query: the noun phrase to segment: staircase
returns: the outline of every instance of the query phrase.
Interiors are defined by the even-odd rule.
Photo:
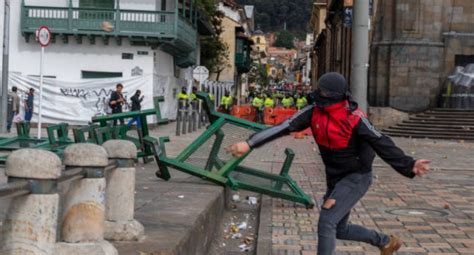
[[[447,109],[437,108],[419,114],[411,115],[408,120],[406,120],[387,129],[383,130],[383,133],[390,136],[403,137],[423,138],[442,139],[467,140],[474,140],[474,109],[470,110],[466,109]]]

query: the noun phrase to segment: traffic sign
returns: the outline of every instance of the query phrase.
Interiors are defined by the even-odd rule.
[[[42,47],[46,47],[50,44],[51,40],[51,32],[47,26],[41,26],[36,32],[36,38],[41,46]]]
[[[199,82],[201,83],[205,81],[209,78],[209,70],[204,66],[197,66],[193,71],[193,78]]]

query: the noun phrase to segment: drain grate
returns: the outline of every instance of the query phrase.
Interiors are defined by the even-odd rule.
[[[446,211],[434,209],[413,208],[401,208],[399,209],[392,209],[386,210],[386,212],[393,215],[402,216],[412,216],[417,217],[415,216],[424,217],[442,217],[450,215]]]

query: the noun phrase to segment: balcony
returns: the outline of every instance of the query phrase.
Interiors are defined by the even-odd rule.
[[[74,37],[78,43],[82,43],[83,38],[88,39],[92,45],[95,43],[96,38],[100,38],[108,46],[110,38],[114,39],[120,46],[123,38],[128,38],[132,45],[145,45],[159,48],[178,58],[187,58],[190,54],[196,50],[197,38],[196,15],[194,10],[183,12],[177,9],[174,11],[150,11],[115,9],[79,8],[71,7],[55,7],[27,6],[23,4],[21,14],[21,31],[27,43],[38,28],[43,25],[48,26],[53,34],[53,43],[59,36],[67,44],[70,36]],[[111,32],[102,31],[101,26],[104,21],[110,22],[114,28]]]
[[[252,60],[250,56],[246,53],[236,53],[235,56],[235,64],[237,68],[238,73],[245,73],[249,72],[251,68]]]

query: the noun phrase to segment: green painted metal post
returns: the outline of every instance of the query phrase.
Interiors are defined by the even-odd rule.
[[[73,7],[72,0],[69,0],[68,7],[68,30],[71,31],[72,31],[73,27],[72,25],[73,17],[73,13],[72,9]]]
[[[196,2],[195,6],[196,6],[194,11],[195,13],[194,12],[194,17],[193,22],[194,20],[194,26],[197,27],[197,18],[198,14],[197,9],[198,11],[197,4]],[[197,45],[197,41],[196,39],[196,43]]]
[[[205,169],[211,172],[214,165],[215,161],[218,157],[218,154],[222,144],[224,136],[224,133],[219,129],[216,133],[216,139],[213,145],[207,161],[206,164]]]
[[[284,163],[280,172],[280,176],[287,177],[293,160],[295,155],[295,154],[292,149],[288,148],[287,147],[285,151],[286,157]],[[283,185],[282,182],[277,182],[275,189],[280,190],[281,190]]]
[[[193,1],[195,0],[190,0],[190,9],[189,11],[190,15],[189,19],[191,24],[193,24]]]
[[[186,12],[185,14],[186,9],[186,5],[185,7],[186,3],[186,0],[182,0],[182,16],[184,20],[186,17]]]
[[[175,32],[174,30],[175,39],[179,38],[178,37],[178,27],[179,11],[179,1],[177,0],[175,0],[175,18],[174,22],[175,22],[174,26]]]
[[[121,18],[120,5],[120,0],[116,0],[116,12],[115,23],[115,27],[114,32],[115,36],[118,36],[120,31],[120,22]]]

